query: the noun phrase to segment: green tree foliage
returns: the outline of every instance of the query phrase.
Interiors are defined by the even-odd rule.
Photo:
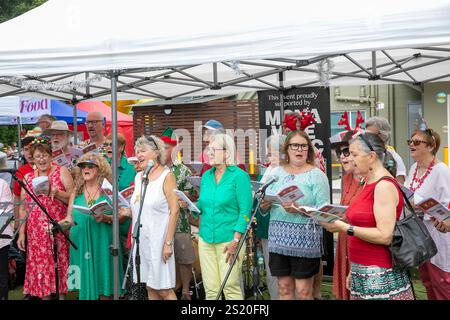
[[[1,23],[16,17],[36,7],[41,5],[48,0],[0,0],[0,23]],[[10,145],[18,140],[18,131],[17,126],[0,126],[0,141],[6,145]],[[29,126],[24,126],[25,129],[30,129],[34,127],[33,124]]]
[[[0,0],[0,23],[9,20],[22,14],[46,2],[48,0]]]

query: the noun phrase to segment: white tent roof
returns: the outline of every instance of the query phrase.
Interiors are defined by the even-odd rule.
[[[279,88],[278,74],[284,72],[284,87],[299,85],[318,85],[318,74],[331,75],[330,85],[373,84],[391,82],[418,84],[450,78],[450,3],[442,0],[415,1],[391,0],[368,1],[360,0],[327,1],[319,0],[309,2],[281,0],[275,1],[260,0],[256,1],[229,0],[222,5],[208,0],[185,1],[97,0],[49,0],[44,5],[0,25],[0,95],[27,94],[19,82],[9,76],[66,84],[70,81],[83,81],[97,73],[103,76],[102,81],[92,82],[90,86],[76,90],[67,89],[57,92],[40,88],[31,94],[67,99],[100,99],[110,96],[109,70],[119,70],[119,98],[154,97],[164,99],[189,95],[227,94],[254,90]],[[319,73],[319,62],[328,57],[335,65],[330,70],[326,64]]]

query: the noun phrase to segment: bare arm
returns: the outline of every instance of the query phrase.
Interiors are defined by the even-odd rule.
[[[385,181],[380,181],[375,188],[374,199],[374,212],[376,224],[376,228],[354,227],[354,236],[370,243],[384,245],[389,245],[391,242],[396,220],[396,209],[399,202],[399,196],[396,188],[392,183]],[[346,232],[350,225],[342,221],[337,221],[332,223],[321,223],[327,230],[333,232],[337,231],[342,232]]]
[[[21,225],[19,231],[19,236],[17,241],[17,245],[20,250],[25,251],[25,239],[26,221],[24,221],[26,217],[26,206],[24,202],[26,198],[26,193],[24,189],[22,187],[21,192],[21,194],[20,199],[21,203],[19,207],[18,215],[21,222]],[[27,174],[24,178],[24,181],[27,177]]]
[[[52,185],[52,189],[51,193],[53,197],[61,201],[66,204],[68,204],[70,199],[74,184],[72,177],[70,173],[66,167],[61,167],[60,174],[61,172],[61,181],[66,191],[65,191],[55,188],[54,190]]]
[[[163,189],[164,189],[164,193],[167,199],[170,213],[168,225],[166,235],[165,242],[172,242],[172,246],[169,246],[165,243],[163,247],[163,259],[165,263],[173,252],[173,241],[179,214],[179,209],[178,198],[172,190],[177,188],[176,183],[175,177],[173,173],[169,173],[165,179]]]

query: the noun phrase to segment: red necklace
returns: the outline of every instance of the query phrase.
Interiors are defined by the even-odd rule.
[[[410,184],[410,189],[414,192],[421,187],[421,186],[428,175],[429,175],[433,168],[435,163],[435,159],[433,157],[433,159],[427,168],[425,173],[423,174],[421,178],[417,178],[418,171],[419,167],[418,163],[417,165],[413,176],[413,178]],[[414,182],[415,183],[418,185],[415,187],[413,187]]]

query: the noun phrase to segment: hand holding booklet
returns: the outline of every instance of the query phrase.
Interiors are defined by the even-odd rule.
[[[433,198],[428,198],[416,204],[419,208],[420,208],[426,213],[440,221],[445,221],[450,219],[450,210],[445,206],[435,199]]]
[[[201,212],[198,208],[182,191],[175,189],[173,189],[173,190],[179,198],[180,200],[184,201],[188,204],[189,210],[200,214]]]
[[[348,206],[337,205],[329,204],[324,205],[319,208],[316,208],[304,206],[297,206],[292,203],[292,207],[315,220],[318,222],[325,222],[330,223],[339,220],[344,220],[345,212]]]
[[[288,183],[283,186],[276,192],[269,190],[266,191],[265,200],[275,202],[282,205],[288,203],[293,202],[303,197],[304,195],[302,191],[300,189],[296,184]]]
[[[48,176],[41,176],[34,178],[32,181],[32,187],[34,192],[36,196],[45,195],[49,195],[50,187],[50,183],[48,179]]]
[[[73,204],[73,209],[89,215],[98,215],[107,213],[112,211],[112,207],[109,203],[108,201],[104,200],[97,203],[90,207],[86,207],[78,205]]]

